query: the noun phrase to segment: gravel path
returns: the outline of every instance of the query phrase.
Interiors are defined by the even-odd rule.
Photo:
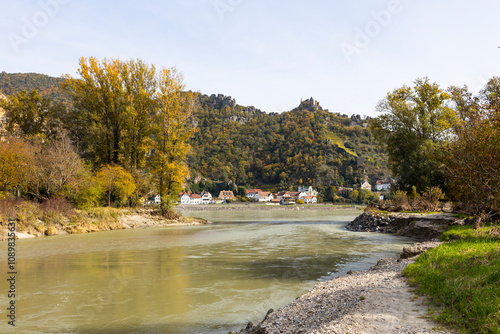
[[[364,333],[368,334],[393,333],[454,333],[435,330],[436,324],[424,318],[427,308],[421,299],[410,292],[410,288],[401,274],[402,270],[413,260],[382,259],[368,271],[354,272],[347,275],[335,278],[330,281],[317,284],[313,289],[285,307],[270,314],[266,318],[259,326],[249,327],[239,333],[260,333],[264,334],[287,333],[306,333],[310,334],[331,333]]]

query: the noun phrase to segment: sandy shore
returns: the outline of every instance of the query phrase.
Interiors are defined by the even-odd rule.
[[[263,322],[257,326],[248,326],[239,333],[258,333],[262,334],[287,333],[304,333],[313,334],[334,333],[351,334],[360,333],[369,334],[392,333],[455,333],[447,330],[438,330],[438,325],[426,318],[428,309],[423,298],[413,294],[405,279],[401,275],[402,270],[415,259],[398,260],[394,259],[382,259],[369,270],[361,272],[355,272],[335,278],[330,281],[317,284],[314,288],[285,307],[269,314]]]

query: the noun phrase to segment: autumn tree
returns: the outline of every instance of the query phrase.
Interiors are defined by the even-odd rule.
[[[393,174],[397,179],[397,187],[408,192],[412,186],[416,186],[418,191],[422,192],[429,187],[436,186],[444,188],[446,184],[440,152],[445,141],[450,135],[452,126],[455,122],[456,114],[454,110],[446,105],[451,95],[444,91],[435,83],[431,83],[427,77],[414,81],[414,87],[404,86],[387,94],[387,97],[378,104],[377,111],[384,113],[370,123],[376,139],[387,148],[389,164]]]
[[[117,206],[124,206],[131,195],[132,196],[136,188],[132,175],[120,166],[115,166],[105,165],[96,173],[96,177],[101,186],[102,190],[108,201],[108,206],[111,206],[112,202]]]
[[[453,197],[461,203],[464,210],[477,216],[484,215],[489,216],[495,213],[500,213],[500,91],[500,78],[494,76],[486,85],[477,97],[472,95],[466,87],[451,87],[450,91],[460,119],[453,128],[454,132],[446,151],[446,157],[447,175],[450,179]]]
[[[155,102],[154,97],[157,87],[155,75],[156,71],[154,66],[146,64],[140,60],[131,60],[126,62],[115,59],[98,61],[95,57],[85,58],[81,57],[78,72],[80,78],[74,78],[69,75],[64,75],[65,81],[63,86],[71,96],[74,104],[73,118],[70,127],[76,138],[78,138],[87,154],[97,165],[110,164],[119,164],[129,168],[144,167],[145,155],[148,150],[147,138],[150,134],[151,116]]]
[[[77,188],[81,188],[81,182],[83,182],[83,176],[86,172],[83,162],[73,146],[69,137],[65,132],[61,130],[56,138],[49,141],[31,143],[33,155],[32,162],[28,167],[27,181],[28,185],[26,192],[38,199],[47,199],[55,197],[62,197],[70,199],[76,191]]]
[[[0,145],[0,190],[4,192],[12,191],[18,198],[21,194],[21,190],[26,186],[26,183],[29,166],[33,165],[33,156],[30,151],[30,147],[25,141],[18,138],[8,137],[3,140]]]
[[[160,206],[162,215],[166,215],[171,209],[173,204],[178,198],[178,193],[182,188],[183,183],[188,175],[188,170],[185,160],[189,147],[186,141],[192,135],[192,131],[188,128],[187,124],[192,112],[191,98],[190,94],[181,94],[184,87],[182,75],[174,68],[170,68],[159,71],[158,78],[158,92],[156,98],[157,103],[154,118],[154,141],[150,164],[156,183],[157,189],[161,198],[161,202]]]

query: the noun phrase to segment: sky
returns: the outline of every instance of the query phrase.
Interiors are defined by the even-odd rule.
[[[183,73],[186,89],[208,94],[222,94],[234,97],[239,105],[253,106],[267,112],[289,111],[299,105],[300,100],[312,97],[329,111],[348,115],[355,114],[377,117],[376,104],[390,92],[404,85],[412,85],[417,78],[428,77],[443,88],[466,85],[476,93],[492,76],[500,76],[500,2],[488,0],[358,0],[354,1],[340,0],[159,0],[123,1],[100,0],[1,0],[0,25],[0,72],[15,73],[33,72],[56,76],[67,74],[77,77],[79,57],[139,59],[159,67],[175,67]]]

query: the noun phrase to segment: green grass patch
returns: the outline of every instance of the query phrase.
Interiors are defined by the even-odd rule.
[[[468,227],[455,227],[446,232],[444,238],[455,240],[444,244],[421,255],[414,264],[408,266],[404,272],[410,283],[416,287],[420,293],[427,295],[441,309],[435,317],[436,321],[457,328],[460,332],[469,333],[500,333],[500,243],[499,239],[490,235],[488,228],[474,230]]]
[[[474,229],[470,226],[455,226],[451,227],[444,232],[441,237],[441,241],[464,240],[475,240],[480,241],[491,238],[495,239],[500,237],[500,233],[499,229],[493,226],[486,226],[478,229]]]

